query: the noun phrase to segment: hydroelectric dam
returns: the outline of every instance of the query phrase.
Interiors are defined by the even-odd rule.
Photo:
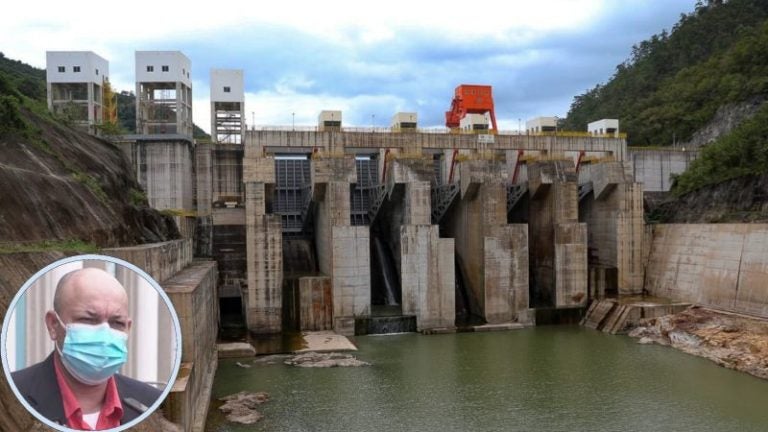
[[[588,430],[683,428],[698,420],[700,430],[720,430],[749,400],[758,431],[765,424],[759,382],[745,393],[744,381],[734,381],[732,409],[710,422],[713,403],[704,400],[696,414],[681,418],[677,395],[655,402],[669,387],[692,388],[657,373],[657,387],[648,387],[648,371],[691,370],[677,356],[660,363],[653,352],[579,328],[531,328],[515,332],[426,338],[412,334],[380,338],[357,338],[356,343],[381,366],[347,376],[285,374],[253,371],[244,380],[243,365],[219,357],[242,355],[240,360],[273,351],[272,341],[302,334],[350,342],[341,336],[403,332],[440,333],[513,329],[551,323],[576,323],[608,333],[619,333],[647,318],[657,318],[695,305],[763,319],[768,318],[768,224],[644,224],[644,195],[669,191],[672,175],[684,171],[699,152],[673,149],[629,149],[615,119],[596,120],[582,132],[559,131],[557,117],[538,117],[512,133],[497,130],[490,85],[459,85],[446,117],[446,129],[419,129],[416,113],[396,113],[389,128],[350,128],[342,123],[342,111],[321,111],[316,125],[246,127],[243,70],[214,68],[210,73],[211,140],[193,137],[191,60],[179,51],[136,51],[136,134],[109,137],[125,154],[150,206],[174,217],[181,238],[170,241],[104,249],[100,252],[131,262],[159,281],[178,313],[182,339],[181,370],[163,409],[165,417],[188,431],[204,430],[212,398],[259,386],[277,376],[270,391],[283,398],[276,430],[317,430],[319,418],[327,430],[381,430],[381,424],[415,430],[491,430],[527,417],[546,430],[565,428]],[[98,135],[103,120],[115,115],[106,105],[111,96],[103,89],[109,62],[92,52],[47,52],[48,105],[53,113],[81,113],[72,123]],[[346,408],[376,399],[396,403],[373,414],[328,416],[328,400]],[[249,336],[243,352],[225,352],[220,343],[233,322]],[[38,254],[21,262],[5,261],[19,277],[49,263],[50,256]],[[580,414],[586,402],[596,419],[631,404],[636,416],[614,415],[621,424],[595,423]],[[688,381],[706,385],[689,391],[700,395],[714,393],[705,386],[718,381],[695,372]],[[434,382],[453,383],[435,402]],[[367,398],[338,388],[366,388]],[[142,191],[133,190],[129,199],[145,202]],[[409,422],[415,419],[435,420],[424,428]],[[295,416],[311,426],[303,429],[290,423]],[[614,384],[635,381],[635,391]],[[80,72],[87,65],[97,65],[93,74]],[[515,411],[533,401],[536,409]],[[404,399],[401,388],[417,389]],[[549,425],[555,411],[566,413]],[[23,419],[13,430],[28,430]],[[638,403],[638,393],[654,404]],[[306,398],[310,387],[320,397]],[[298,406],[316,409],[296,414]]]
[[[641,184],[634,181],[624,139],[560,135],[520,135],[344,129],[332,123],[315,128],[248,130],[243,144],[197,144],[172,136],[144,136],[122,143],[133,162],[152,207],[177,211],[182,225],[195,230],[195,256],[212,257],[219,263],[219,297],[240,299],[247,328],[257,334],[281,333],[287,325],[300,330],[331,330],[346,335],[364,332],[364,323],[380,310],[415,318],[415,330],[426,332],[453,331],[458,315],[471,315],[480,326],[533,325],[537,308],[584,308],[589,300],[610,292],[630,295],[642,293],[643,200]],[[313,262],[302,276],[290,268],[297,255]],[[305,251],[296,253],[295,243],[303,243]]]

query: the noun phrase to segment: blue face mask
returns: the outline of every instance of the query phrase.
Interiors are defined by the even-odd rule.
[[[108,380],[127,361],[127,334],[113,329],[106,323],[95,325],[76,323],[64,324],[57,314],[57,318],[66,331],[65,339],[61,348],[56,345],[63,364],[69,373],[79,381],[88,385],[98,385]]]

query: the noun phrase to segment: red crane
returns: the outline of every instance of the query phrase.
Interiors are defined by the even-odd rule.
[[[493,132],[497,132],[497,128],[492,93],[492,86],[488,85],[472,85],[462,84],[455,88],[455,95],[452,101],[450,110],[445,113],[447,128],[458,128],[462,119],[468,114],[481,114],[490,113]]]

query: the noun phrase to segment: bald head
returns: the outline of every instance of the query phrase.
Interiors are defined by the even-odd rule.
[[[125,290],[118,280],[108,273],[100,269],[94,268],[85,268],[67,273],[58,283],[54,296],[54,311],[65,324],[73,323],[98,324],[105,322],[116,330],[127,331],[130,326],[130,321],[128,313],[128,298]]]

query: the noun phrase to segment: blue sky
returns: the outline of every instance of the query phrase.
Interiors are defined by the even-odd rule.
[[[334,0],[320,2],[288,1],[267,3],[238,1],[220,2],[230,9],[216,8],[216,2],[154,2],[143,0],[127,2],[113,10],[82,0],[46,2],[23,10],[4,11],[0,19],[0,50],[7,56],[44,68],[46,50],[92,50],[109,60],[111,79],[118,89],[134,90],[134,50],[182,50],[192,61],[195,123],[209,129],[209,72],[211,68],[237,68],[245,71],[247,122],[259,125],[290,125],[294,112],[296,125],[314,125],[321,109],[342,109],[345,126],[387,126],[392,115],[399,111],[418,111],[420,127],[441,127],[457,84],[492,84],[500,129],[517,129],[518,121],[542,115],[566,115],[573,97],[610,78],[616,66],[629,56],[632,45],[662,30],[671,28],[682,14],[692,11],[696,0],[564,0],[460,2],[420,2],[396,0],[381,3]]]

